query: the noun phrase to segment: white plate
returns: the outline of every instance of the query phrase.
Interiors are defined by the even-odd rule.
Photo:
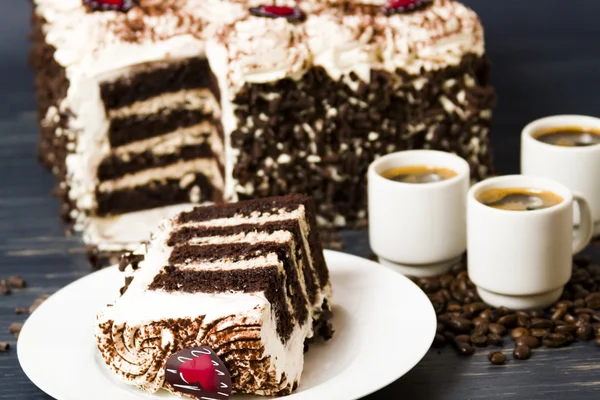
[[[287,398],[291,400],[316,399],[347,400],[360,398],[374,392],[398,379],[418,363],[430,347],[436,330],[436,317],[431,304],[425,294],[410,280],[376,263],[343,253],[327,251],[326,258],[330,271],[333,289],[334,337],[328,342],[312,345],[306,355],[304,371],[299,389]],[[114,298],[113,294],[122,284],[117,267],[111,267],[87,276],[67,286],[45,301],[29,318],[20,333],[17,351],[23,371],[40,389],[59,400],[97,400],[178,399],[166,391],[150,394],[123,383],[110,373],[99,356],[93,335],[96,312]],[[237,395],[232,399],[259,399],[259,397]]]

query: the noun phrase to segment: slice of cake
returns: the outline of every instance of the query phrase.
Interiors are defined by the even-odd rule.
[[[181,204],[229,201],[307,192],[315,199],[319,225],[364,228],[367,219],[366,172],[369,164],[377,157],[394,151],[425,148],[453,152],[469,161],[474,180],[485,178],[493,167],[488,135],[495,95],[491,87],[482,26],[477,14],[456,0],[281,0],[273,1],[248,0],[34,0],[32,64],[36,71],[36,90],[41,131],[39,154],[42,162],[53,170],[61,183],[58,192],[63,202],[63,216],[84,232],[84,241],[101,256],[130,249],[141,241],[135,227],[139,221],[154,221],[181,211]]]
[[[208,345],[220,356],[231,374],[234,391],[267,395],[288,394],[298,386],[303,368],[303,355],[307,340],[319,337],[328,339],[332,336],[330,303],[331,287],[316,225],[314,207],[310,198],[300,195],[199,207],[163,222],[146,247],[134,254],[124,257],[120,267],[129,274],[119,299],[98,314],[96,334],[98,347],[108,367],[126,382],[151,392],[164,388],[171,391],[176,391],[165,379],[165,363],[171,355],[183,349]]]

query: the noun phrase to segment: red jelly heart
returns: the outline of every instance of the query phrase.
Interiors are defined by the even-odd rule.
[[[210,347],[204,346],[180,350],[169,357],[165,366],[165,380],[173,390],[202,399],[226,400],[230,397],[232,390],[232,382],[231,377],[225,365],[215,352]]]
[[[293,14],[294,14],[294,8],[285,6],[264,6],[263,9],[266,13],[270,13],[279,16],[289,16]]]
[[[215,366],[213,364],[209,355],[201,355],[201,356],[187,361],[181,364],[179,371],[184,379],[189,383],[200,383],[203,389],[210,391],[214,391],[217,389],[218,379]]]
[[[133,7],[136,3],[135,0],[83,0],[84,5],[85,4],[93,10],[108,10],[127,11]]]

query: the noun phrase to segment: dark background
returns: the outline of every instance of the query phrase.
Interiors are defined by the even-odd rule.
[[[28,307],[40,294],[51,293],[90,271],[78,238],[63,236],[63,227],[58,219],[58,204],[49,194],[54,185],[54,178],[35,164],[35,146],[37,137],[32,86],[33,76],[27,65],[29,18],[30,6],[26,0],[0,0],[0,278],[20,273],[28,281],[30,288],[6,297],[0,296],[0,341],[9,341],[13,347],[9,353],[0,354],[0,399],[48,399],[24,375],[18,365],[14,338],[7,331],[9,323],[26,319],[14,314],[14,307]],[[503,173],[519,172],[519,131],[530,120],[551,114],[572,113],[599,115],[600,69],[600,2],[593,0],[471,0],[465,2],[479,13],[486,29],[487,48],[494,65],[493,81],[499,96],[499,104],[494,116],[492,139],[497,167]],[[439,354],[432,350],[416,368],[399,381],[369,399],[477,399],[600,399],[600,349],[580,344],[564,350],[537,351],[533,359],[524,363],[513,363],[501,368],[490,368],[483,350],[470,359],[458,359],[450,349]],[[366,256],[368,251],[364,234],[346,234],[347,251]]]

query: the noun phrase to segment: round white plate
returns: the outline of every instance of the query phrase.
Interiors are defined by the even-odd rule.
[[[313,344],[306,355],[304,371],[299,389],[287,398],[291,400],[307,400],[322,399],[345,400],[357,399],[374,392],[401,377],[418,363],[430,347],[436,330],[436,317],[432,306],[425,294],[407,278],[376,263],[343,253],[326,251],[326,259],[329,267],[334,294],[332,301],[335,333],[333,339],[321,344]],[[40,389],[58,400],[95,400],[174,399],[179,398],[165,391],[150,394],[123,383],[106,368],[98,353],[93,335],[96,312],[113,299],[115,291],[123,284],[116,267],[111,267],[87,276],[67,286],[45,301],[29,318],[20,333],[17,351],[23,371]],[[234,395],[233,399],[259,399],[259,397]]]

